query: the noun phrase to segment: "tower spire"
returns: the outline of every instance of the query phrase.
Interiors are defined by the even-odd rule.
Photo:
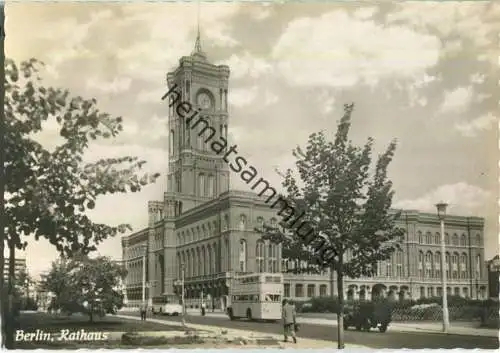
[[[201,45],[200,32],[200,1],[198,0],[197,3],[197,35],[194,48],[192,55],[195,56],[200,56],[204,58],[206,58],[206,56],[202,49]]]

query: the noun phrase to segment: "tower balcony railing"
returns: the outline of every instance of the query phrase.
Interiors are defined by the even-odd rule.
[[[219,273],[200,275],[188,277],[186,276],[184,280],[185,284],[192,284],[200,282],[207,282],[230,278],[232,274],[231,272],[217,272]],[[177,278],[173,281],[175,282],[180,280],[181,279]]]

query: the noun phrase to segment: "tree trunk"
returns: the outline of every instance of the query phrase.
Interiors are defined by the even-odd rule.
[[[330,295],[333,299],[334,297],[334,272],[335,272],[334,268],[330,267]]]
[[[4,79],[5,75],[5,62],[4,41],[5,33],[4,28],[5,24],[4,11],[5,4],[3,2],[0,6],[0,77],[3,77],[0,81],[0,106],[2,107],[0,110],[0,263],[2,267],[2,274],[0,277],[0,308],[2,323],[1,327],[2,339],[1,347],[4,347],[6,340],[6,314],[8,310],[7,296],[5,294],[7,294],[4,276],[5,262],[6,264],[4,253],[6,235],[5,231],[6,219],[4,210],[5,176],[4,168],[5,154],[5,138],[6,132],[5,126],[4,99],[5,94],[4,93],[5,83]]]
[[[344,329],[343,325],[344,307],[344,295],[342,266],[340,265],[336,272],[337,274],[337,278],[338,300],[338,317],[337,321],[338,339],[338,349],[345,349],[344,340]]]
[[[90,307],[89,316],[89,320],[92,324],[93,320],[93,306]]]
[[[15,272],[15,247],[11,244],[9,244],[9,265],[8,300],[8,304],[6,312],[6,338],[5,345],[7,349],[14,349],[14,326],[15,322],[14,318],[15,314],[14,298]]]

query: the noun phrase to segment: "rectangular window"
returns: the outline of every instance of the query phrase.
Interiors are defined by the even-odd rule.
[[[284,284],[284,296],[286,297],[290,297],[290,284]]]
[[[307,288],[307,295],[310,299],[311,298],[315,296],[315,286],[313,285],[308,285]]]

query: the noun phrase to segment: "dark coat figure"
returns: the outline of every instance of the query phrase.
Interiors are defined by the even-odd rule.
[[[142,303],[140,309],[141,320],[144,321],[146,320],[147,312],[147,303]]]
[[[295,331],[296,321],[296,313],[295,306],[291,304],[285,299],[283,300],[282,315],[284,329],[284,341],[287,342],[288,336],[292,337],[294,343],[297,343]]]

